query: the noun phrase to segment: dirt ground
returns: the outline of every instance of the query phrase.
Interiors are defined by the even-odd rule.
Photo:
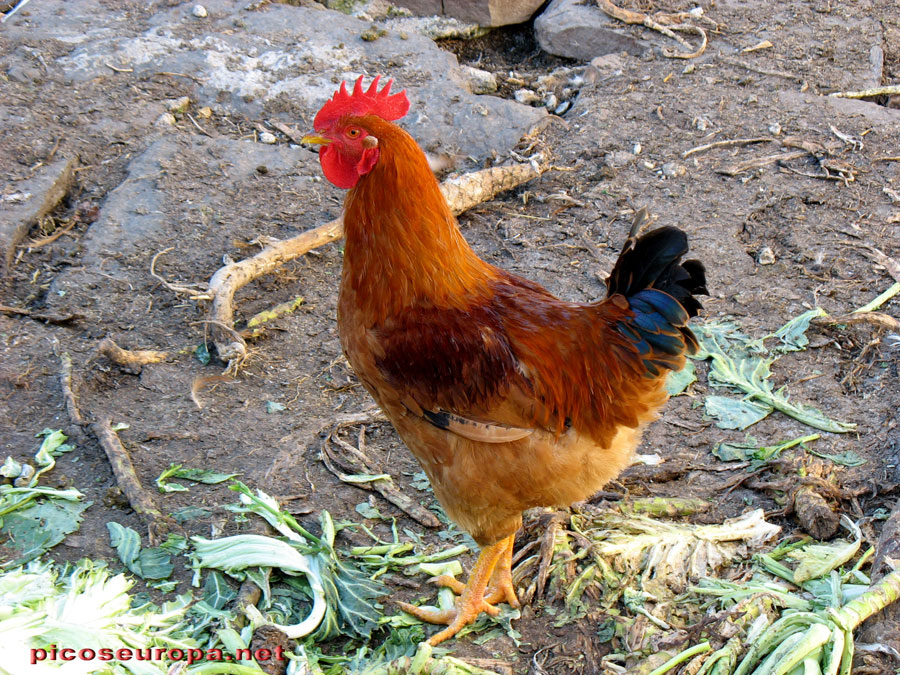
[[[322,508],[340,519],[361,521],[356,505],[371,500],[378,510],[435,543],[438,536],[380,498],[337,480],[318,459],[324,436],[342,415],[368,410],[372,404],[342,358],[334,320],[342,253],[340,242],[323,247],[242,290],[237,297],[237,319],[302,295],[302,306],[252,342],[252,355],[238,377],[200,390],[201,410],[190,398],[193,380],[223,372],[215,353],[205,366],[194,353],[207,336],[206,305],[173,292],[150,274],[151,259],[165,248],[154,269],[164,279],[203,286],[226,258],[239,259],[258,251],[258,238],[282,238],[325,222],[337,214],[342,194],[324,182],[296,181],[319,171],[313,154],[300,167],[260,160],[258,170],[233,175],[174,152],[160,177],[168,226],[142,256],[112,258],[107,272],[79,287],[82,242],[108,195],[126,180],[128,162],[156,140],[131,124],[149,103],[193,94],[190,78],[131,81],[110,75],[73,88],[49,78],[36,85],[0,78],[6,121],[0,128],[0,176],[10,186],[57,157],[78,157],[77,179],[52,219],[28,234],[35,241],[74,221],[73,228],[49,244],[21,247],[0,294],[0,304],[30,312],[0,311],[0,457],[30,458],[38,447],[34,434],[47,427],[65,429],[79,448],[60,459],[50,481],[79,488],[92,502],[80,530],[53,551],[55,559],[116,558],[108,543],[106,521],[146,529],[123,499],[95,436],[71,423],[61,398],[59,353],[72,354],[77,402],[88,421],[106,416],[130,426],[119,433],[147,489],[171,462],[239,473],[242,481],[278,497],[311,525]],[[598,299],[636,208],[647,205],[659,225],[677,225],[688,231],[694,255],[706,264],[711,295],[704,303],[706,318],[732,317],[752,336],[762,336],[817,304],[836,317],[868,303],[894,281],[866,252],[869,246],[900,260],[900,99],[853,100],[828,97],[831,92],[873,86],[872,46],[884,48],[879,85],[900,82],[900,4],[887,0],[844,2],[791,0],[771,6],[729,1],[700,3],[718,25],[706,54],[692,61],[665,58],[654,50],[643,57],[610,55],[581,73],[574,108],[544,126],[537,147],[551,153],[558,170],[460,216],[463,231],[482,258],[536,280],[565,299]],[[859,520],[894,505],[900,483],[900,347],[885,330],[862,324],[811,327],[810,349],[785,355],[773,366],[775,382],[834,418],[858,424],[856,434],[824,434],[815,448],[831,455],[852,450],[867,461],[854,469],[814,460],[833,490],[825,495],[835,509]],[[713,522],[762,506],[788,533],[800,527],[794,515],[784,512],[785,493],[797,476],[798,464],[788,462],[766,482],[722,489],[738,472],[724,471],[710,451],[718,440],[742,440],[744,432],[721,430],[706,417],[701,403],[709,390],[702,365],[690,395],[673,399],[645,436],[641,451],[667,460],[655,467],[635,466],[607,488],[607,496],[699,496],[715,503],[700,519]],[[480,646],[463,639],[453,647],[462,656],[500,658],[526,673],[539,649],[546,673],[597,672],[600,655],[590,639],[597,627],[589,622],[555,628],[539,602],[518,621],[522,647],[503,637]],[[470,43],[446,42],[461,60],[506,77],[514,70],[526,79],[583,63],[542,55],[528,25],[501,29]],[[188,534],[233,533],[238,527],[223,506],[235,498],[224,486],[195,486],[188,492],[154,495],[164,513],[195,505],[208,511],[183,524]],[[373,459],[415,500],[432,499],[411,484],[419,469],[387,423],[366,425],[367,447]],[[171,358],[131,375],[96,354],[104,336],[124,347],[167,350]],[[811,432],[799,422],[775,413],[749,430],[763,443],[772,444]],[[729,176],[720,171],[746,160],[783,152],[787,136],[815,151]],[[204,123],[221,139],[238,140],[253,132],[255,119],[213,118]],[[0,61],[15,49],[31,49],[50,59],[66,54],[65,43],[22,44],[0,41]],[[187,123],[165,133],[179,147],[203,141],[196,127]],[[683,154],[709,142],[760,137],[777,140]],[[304,130],[294,111],[278,109],[266,113]],[[892,299],[880,311],[900,317],[900,300]],[[874,544],[881,525],[872,519],[864,531]],[[398,597],[420,597],[421,589],[397,588]],[[239,162],[217,149],[220,168]],[[689,3],[674,2],[654,9],[689,10]],[[364,543],[360,534],[342,534],[345,543]],[[65,272],[71,281],[65,289],[53,282]],[[377,532],[388,532],[385,522],[370,522]],[[766,39],[773,46],[745,52]]]

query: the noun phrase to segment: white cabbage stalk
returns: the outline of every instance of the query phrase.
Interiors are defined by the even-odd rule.
[[[191,537],[195,547],[196,568],[215,568],[230,572],[240,571],[252,567],[271,567],[290,574],[305,574],[313,594],[313,607],[308,617],[296,625],[281,625],[263,619],[261,615],[248,607],[250,618],[255,622],[270,625],[280,630],[293,640],[304,637],[316,629],[323,619],[327,607],[319,566],[314,557],[304,555],[288,544],[280,540],[265,536],[248,534],[210,540],[199,537]]]
[[[173,639],[169,635],[180,626],[186,606],[182,604],[161,612],[132,607],[128,592],[133,582],[121,574],[110,577],[108,569],[86,560],[80,562],[70,574],[59,579],[53,565],[36,563],[9,571],[0,577],[0,644],[5,645],[0,663],[0,675],[86,675],[96,672],[104,672],[109,663],[76,659],[69,662],[46,660],[31,664],[31,649],[48,649],[51,645],[95,649],[143,648],[154,646],[188,649],[195,646],[192,642]],[[129,662],[123,665],[134,674],[161,675],[166,672],[163,663]]]

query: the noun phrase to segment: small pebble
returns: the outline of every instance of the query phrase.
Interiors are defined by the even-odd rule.
[[[199,109],[197,113],[198,118],[203,119],[208,119],[212,116],[213,112],[210,107],[206,106]]]
[[[642,151],[642,147],[641,143],[637,142],[639,143],[635,143],[632,150],[632,154],[637,155],[639,155]]]
[[[541,100],[539,96],[532,90],[523,88],[524,89],[519,89],[514,92],[514,99],[520,103],[528,105],[539,103]]]
[[[781,134],[782,130],[781,125],[776,122],[771,124],[768,128],[768,130],[772,135],[777,136]]]
[[[773,251],[770,247],[766,246],[760,252],[758,256],[757,260],[760,265],[769,265],[774,264],[776,259]]]
[[[207,9],[203,5],[197,4],[192,8],[192,16],[199,18],[206,18],[208,15]]]
[[[173,99],[166,101],[166,108],[171,112],[184,112],[189,107],[191,100],[188,96],[184,96],[177,99]]]
[[[666,162],[661,168],[663,175],[668,178],[672,178],[684,176],[687,172],[687,168],[682,165],[672,162]]]
[[[276,136],[269,132],[261,132],[259,135],[259,142],[266,144],[275,144],[277,141]]]
[[[166,112],[161,115],[156,121],[156,126],[174,126],[176,123],[176,119],[174,115],[170,112]]]
[[[608,154],[605,159],[605,164],[614,169],[618,169],[624,167],[632,162],[634,157],[632,154],[626,151],[615,151],[615,152]]]
[[[547,93],[542,99],[542,103],[546,108],[550,109],[555,110],[558,104],[558,100],[555,94],[551,93]]]
[[[560,116],[566,113],[570,109],[572,105],[572,101],[563,101],[554,111],[554,115]]]
[[[463,66],[462,71],[472,93],[475,94],[488,94],[496,92],[498,88],[498,83],[496,77],[490,72],[480,69],[467,66]]]

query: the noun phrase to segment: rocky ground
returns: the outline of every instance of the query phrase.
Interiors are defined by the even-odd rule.
[[[893,0],[752,2],[704,2],[688,21],[706,30],[709,45],[696,59],[669,58],[687,48],[656,31],[611,20],[588,4],[607,36],[603,47],[564,30],[565,7],[533,24],[512,25],[463,40],[459,28],[385,12],[352,16],[311,3],[209,1],[204,16],[191,3],[108,0],[32,0],[0,26],[0,244],[6,257],[0,304],[0,458],[33,456],[36,431],[63,428],[79,447],[60,459],[52,480],[79,488],[93,501],[80,530],[52,552],[57,559],[116,558],[108,545],[107,521],[144,528],[123,498],[95,435],[73,424],[60,388],[60,354],[72,355],[74,396],[85,419],[127,423],[120,435],[143,485],[148,486],[173,462],[240,474],[243,482],[284,498],[299,515],[327,509],[338,519],[362,520],[356,506],[366,501],[432,542],[436,535],[384,501],[336,479],[318,460],[324,437],[345,414],[366,411],[371,403],[342,358],[334,322],[341,243],[324,246],[243,289],[236,298],[238,323],[275,304],[302,297],[302,304],[255,340],[241,373],[191,393],[197,379],[220,375],[225,364],[196,356],[209,331],[206,305],[177,287],[203,288],[223,262],[248,257],[270,238],[283,239],[337,217],[343,194],[323,180],[314,153],[293,143],[341,80],[383,73],[409,92],[413,110],[403,123],[427,150],[462,172],[543,153],[556,169],[461,216],[462,230],[481,256],[573,300],[597,299],[636,209],[646,205],[659,223],[684,227],[710,278],[706,318],[733,318],[752,336],[763,336],[815,305],[836,317],[861,307],[890,287],[900,273],[871,249],[900,260],[900,102],[886,94],[860,100],[829,95],[900,82],[900,8]],[[823,434],[815,449],[826,455],[858,454],[866,463],[851,468],[815,459],[830,506],[866,523],[864,531],[873,544],[881,525],[871,516],[894,505],[900,480],[900,353],[893,329],[866,324],[812,325],[808,349],[784,355],[773,367],[775,383],[836,419],[857,424],[855,433]],[[800,525],[784,506],[792,485],[810,462],[788,462],[766,482],[736,483],[709,452],[719,440],[743,440],[744,432],[719,428],[703,413],[708,387],[700,364],[701,380],[671,403],[645,437],[641,453],[661,455],[661,465],[632,467],[606,496],[699,496],[715,503],[701,518],[711,523],[761,505],[789,532]],[[461,639],[459,654],[502,659],[524,673],[540,649],[544,672],[597,671],[602,648],[589,647],[597,627],[589,621],[557,627],[538,603],[520,619],[521,646],[503,637],[479,646]],[[223,486],[155,496],[163,513],[200,505],[208,511],[184,525],[192,535],[237,528],[222,506],[235,500]],[[411,485],[418,469],[388,424],[367,426],[369,454],[415,500],[431,498]],[[107,336],[124,348],[166,350],[168,359],[128,373],[97,352]],[[809,428],[775,413],[750,429],[762,444],[773,444],[809,433]],[[694,4],[672,0],[666,4],[634,3],[634,11],[688,12]],[[900,305],[892,298],[879,311],[896,318]],[[678,32],[696,49],[699,32]],[[422,589],[398,589],[400,596],[419,597]]]

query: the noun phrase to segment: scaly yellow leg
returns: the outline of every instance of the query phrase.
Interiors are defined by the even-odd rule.
[[[498,562],[504,554],[508,539],[481,549],[482,550],[470,575],[468,582],[457,599],[454,610],[438,610],[415,606],[402,602],[396,603],[401,609],[428,623],[448,624],[447,628],[433,635],[428,641],[429,645],[434,646],[458,633],[463,627],[473,622],[482,611],[495,616],[499,611],[485,601],[485,592]],[[453,584],[445,584],[456,590],[458,587],[458,581]]]
[[[431,583],[451,588],[458,596],[454,610],[438,610],[430,608],[418,607],[402,602],[395,603],[403,610],[429,623],[448,624],[447,628],[431,637],[428,642],[433,646],[453,636],[466,625],[475,621],[481,611],[494,616],[500,611],[492,603],[505,601],[515,608],[520,606],[512,585],[511,564],[514,535],[483,549],[465,585],[451,577],[442,575],[431,580]]]
[[[489,594],[486,599],[488,603],[495,604],[505,602],[515,609],[521,607],[513,585],[511,569],[512,565],[513,549],[515,534],[500,542],[505,544],[505,549],[494,571],[489,587]]]

